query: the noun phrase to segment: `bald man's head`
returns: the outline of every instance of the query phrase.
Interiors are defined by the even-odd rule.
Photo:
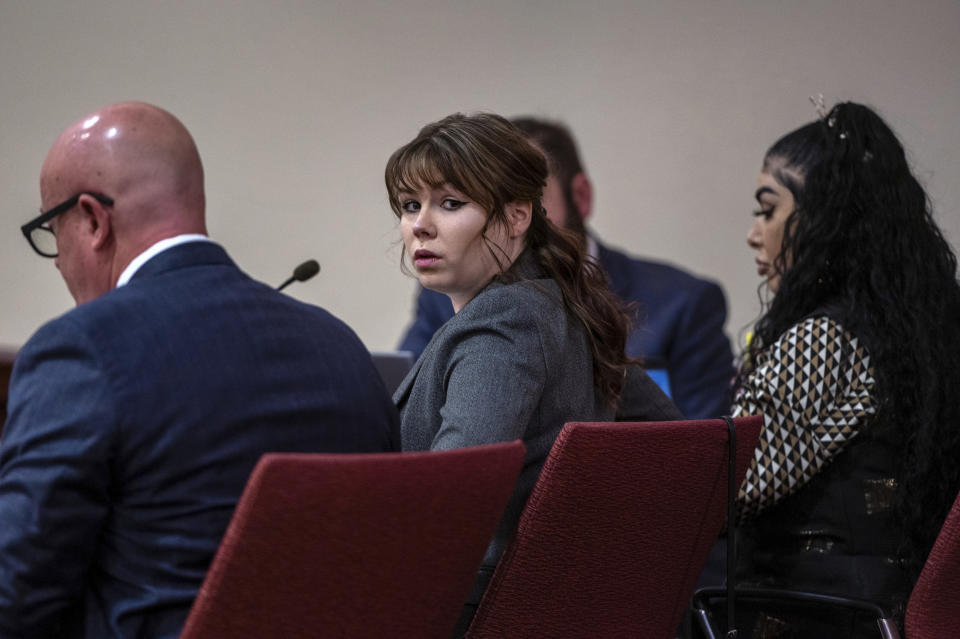
[[[90,197],[81,197],[77,205],[54,219],[51,224],[57,234],[58,252],[57,264],[78,304],[98,296],[113,288],[120,273],[132,259],[158,241],[184,233],[205,233],[203,169],[195,143],[183,124],[169,113],[155,106],[138,102],[123,102],[104,107],[75,122],[61,134],[49,151],[41,172],[40,187],[43,206],[48,209],[79,193],[98,193],[113,199],[112,206]]]

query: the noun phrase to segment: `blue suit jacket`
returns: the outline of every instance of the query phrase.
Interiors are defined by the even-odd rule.
[[[733,357],[729,341],[723,329],[726,318],[726,307],[723,292],[717,284],[693,276],[677,268],[661,263],[636,259],[599,244],[599,261],[609,276],[612,289],[624,301],[638,303],[639,316],[636,327],[628,338],[626,349],[628,356],[644,358],[652,368],[665,368],[668,374],[672,398],[685,417],[692,419],[717,417],[730,412],[730,384],[734,374]],[[418,296],[415,318],[399,348],[412,351],[419,356],[435,331],[454,315],[448,296],[422,288]]]
[[[199,241],[174,247],[149,260],[127,285],[80,306],[39,329],[19,353],[12,377],[8,417],[0,447],[0,637],[177,637],[254,463],[267,451],[377,452],[399,449],[398,416],[365,348],[348,327],[322,309],[298,302],[246,277],[218,245]]]

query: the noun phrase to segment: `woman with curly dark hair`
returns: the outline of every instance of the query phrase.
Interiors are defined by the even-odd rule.
[[[571,421],[610,421],[619,412],[640,419],[681,419],[681,415],[654,383],[623,354],[629,321],[622,302],[609,290],[604,272],[585,253],[577,236],[550,223],[541,201],[548,170],[544,155],[528,141],[522,131],[501,116],[482,113],[473,115],[454,114],[424,127],[419,134],[390,157],[384,173],[390,204],[399,221],[405,254],[423,287],[448,295],[456,314],[436,332],[394,397],[400,413],[403,450],[446,449],[520,439],[526,444],[526,461],[486,557],[458,630],[464,630],[499,557],[512,534],[544,462],[564,423]]]
[[[766,154],[756,193],[759,209],[746,241],[756,251],[758,271],[774,296],[757,324],[737,381],[734,415],[764,414],[765,428],[740,493],[743,532],[738,573],[746,583],[819,591],[884,601],[900,611],[960,486],[960,404],[954,395],[960,387],[960,298],[956,257],[933,219],[926,194],[910,170],[902,145],[886,123],[868,106],[846,102],[777,141]],[[740,628],[760,636],[876,636],[871,621],[765,607]]]

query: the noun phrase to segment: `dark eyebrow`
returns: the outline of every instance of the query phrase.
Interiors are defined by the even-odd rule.
[[[768,186],[764,186],[757,189],[755,193],[755,200],[760,201],[762,195],[769,194],[774,196],[779,197],[775,190]]]

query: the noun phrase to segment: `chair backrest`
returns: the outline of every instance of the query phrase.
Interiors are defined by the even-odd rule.
[[[720,419],[649,423],[568,423],[558,437],[520,520],[516,536],[503,555],[467,634],[468,638],[503,637],[579,637],[634,636],[652,639],[674,637],[706,559],[725,522],[728,478],[728,426]],[[762,418],[737,418],[736,473],[739,486],[758,441]]]
[[[261,458],[250,478],[181,635],[182,639],[312,638],[317,636],[449,638],[523,463],[524,447],[520,441],[446,451],[373,454],[267,454]]]
[[[960,636],[960,495],[958,495],[945,521],[908,600],[905,619],[906,639],[929,639]]]

